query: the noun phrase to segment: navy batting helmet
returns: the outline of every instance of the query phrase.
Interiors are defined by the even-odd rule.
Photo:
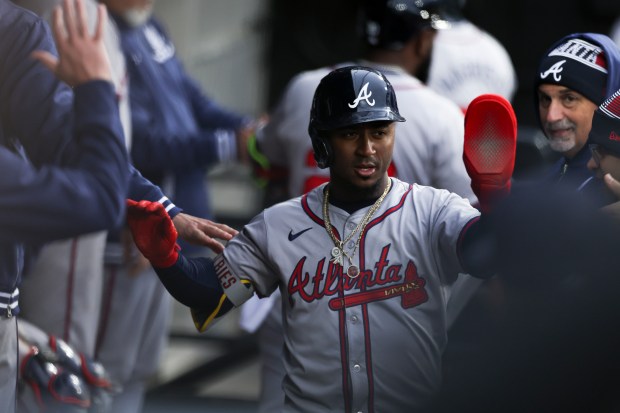
[[[364,4],[364,33],[366,42],[373,47],[392,50],[399,50],[414,36],[424,28],[443,29],[450,27],[446,5],[443,0],[366,0]]]
[[[332,162],[332,151],[329,143],[322,132],[328,131],[357,124],[378,121],[393,121],[402,122],[406,120],[399,114],[395,93],[392,86],[386,77],[380,72],[371,68],[360,66],[347,66],[332,71],[322,79],[315,92],[312,105],[308,130],[312,141],[315,159],[320,168],[327,168]]]

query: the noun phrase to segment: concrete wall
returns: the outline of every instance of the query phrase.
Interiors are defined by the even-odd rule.
[[[187,69],[204,87],[206,92],[221,104],[246,114],[257,115],[264,111],[267,73],[267,68],[264,61],[267,34],[266,16],[268,12],[267,0],[157,0],[155,4],[155,13],[165,24],[177,47],[177,51]]]

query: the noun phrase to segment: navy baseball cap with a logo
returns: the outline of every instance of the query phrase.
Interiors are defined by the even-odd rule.
[[[620,157],[620,90],[611,95],[611,97],[601,104],[594,114],[592,124],[592,128],[589,135],[589,144],[597,144],[604,148],[616,156]]]
[[[604,52],[602,48],[582,38],[570,38],[548,51],[541,61],[536,79],[536,88],[541,84],[555,84],[564,86],[581,94],[599,106],[605,98],[608,74]]]

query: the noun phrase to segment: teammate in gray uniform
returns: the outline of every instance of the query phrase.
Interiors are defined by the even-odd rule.
[[[446,344],[447,310],[455,280],[470,265],[468,249],[480,215],[467,200],[446,190],[402,182],[387,175],[395,142],[396,122],[406,121],[400,114],[392,85],[381,72],[360,65],[334,70],[321,81],[315,93],[309,129],[318,165],[330,168],[330,181],[306,194],[266,209],[249,223],[214,260],[199,258],[190,260],[177,253],[175,232],[159,203],[129,201],[128,221],[138,247],[154,266],[161,280],[173,296],[191,308],[196,327],[203,331],[228,310],[245,302],[254,293],[266,297],[278,288],[282,295],[284,336],[285,396],[283,412],[310,412],[413,412],[428,408],[440,386],[442,352]],[[498,193],[509,186],[511,170],[488,183],[486,190]],[[475,274],[487,276],[490,272],[482,264]]]

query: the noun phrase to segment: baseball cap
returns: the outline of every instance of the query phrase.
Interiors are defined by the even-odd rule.
[[[608,73],[604,51],[601,47],[582,38],[569,38],[552,49],[545,55],[541,61],[536,79],[536,88],[541,84],[555,84],[565,86],[583,95],[599,106],[605,100]]]
[[[620,89],[609,98],[603,102],[595,112],[593,117],[592,126],[589,136],[588,144],[597,144],[614,154],[616,156],[620,157]]]

